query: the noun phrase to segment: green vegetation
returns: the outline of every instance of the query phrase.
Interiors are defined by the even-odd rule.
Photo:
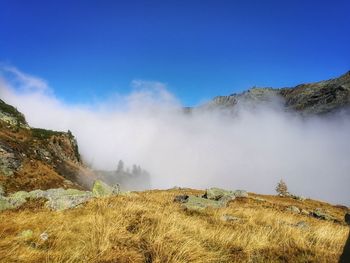
[[[63,132],[61,132],[50,130],[43,129],[37,128],[33,128],[31,129],[33,137],[40,139],[48,139],[52,137],[53,136],[59,136],[63,134]]]
[[[4,101],[0,99],[0,111],[11,116],[15,117],[20,123],[25,124],[26,124],[26,121],[24,115],[21,113],[14,107],[5,103]]]

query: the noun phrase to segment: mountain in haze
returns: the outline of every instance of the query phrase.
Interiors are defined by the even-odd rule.
[[[228,96],[218,96],[206,104],[199,107],[208,109],[219,108],[234,109],[236,105],[243,104],[254,105],[259,103],[272,102],[277,101],[283,105],[286,110],[293,110],[299,112],[304,115],[317,115],[330,113],[342,110],[348,110],[350,106],[350,71],[337,78],[313,83],[301,84],[294,87],[291,87],[275,89],[270,87],[262,88],[254,87],[244,92],[237,94],[232,94]]]

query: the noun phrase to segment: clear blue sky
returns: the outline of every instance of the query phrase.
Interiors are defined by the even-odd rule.
[[[124,0],[76,1],[0,0],[0,61],[47,80],[57,96],[70,103],[90,101],[92,97],[104,98],[115,92],[124,94],[130,92],[130,82],[135,79],[159,81],[167,83],[170,90],[186,105],[194,105],[202,100],[243,90],[254,85],[280,87],[324,79],[340,75],[350,69],[350,0],[316,1],[299,0],[287,1],[278,0],[252,1],[195,0],[157,1],[147,0],[141,1]]]

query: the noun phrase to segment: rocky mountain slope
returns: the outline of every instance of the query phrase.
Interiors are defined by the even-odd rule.
[[[57,187],[82,189],[82,186],[76,183],[79,181],[79,175],[83,174],[86,170],[80,159],[77,143],[71,132],[59,132],[29,127],[24,116],[13,107],[0,100],[0,187],[2,192],[11,193],[20,190],[28,191],[38,189],[44,190]]]
[[[286,110],[293,110],[301,113],[305,115],[312,114],[325,114],[340,110],[347,109],[350,107],[350,71],[339,77],[328,80],[313,83],[303,84],[293,87],[276,89],[270,88],[257,88],[255,87],[239,94],[234,94],[227,96],[221,96],[215,97],[212,101],[202,106],[205,108],[215,108],[219,107],[228,108],[233,108],[237,105],[243,103],[250,103],[252,104],[268,102],[277,100],[283,104]]]

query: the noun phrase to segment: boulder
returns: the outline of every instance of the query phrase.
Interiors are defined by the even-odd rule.
[[[236,190],[235,189],[234,194],[235,197],[246,198],[248,197],[248,192],[244,190]]]
[[[117,195],[121,192],[120,191],[119,185],[110,186],[102,181],[100,180],[95,180],[93,186],[92,192],[94,197],[99,197],[108,196]]]
[[[58,192],[57,191],[56,195],[52,194],[46,197],[48,200],[45,204],[47,207],[53,210],[59,211],[76,207],[81,204],[89,200],[93,197],[92,193],[87,191],[81,191],[74,189],[68,189],[62,193]]]
[[[209,207],[214,208],[218,208],[225,207],[227,202],[225,201],[218,201],[190,195],[191,196],[188,196],[186,203],[183,203],[183,208],[190,211],[201,211]]]
[[[75,189],[68,189],[58,188],[56,189],[50,189],[45,191],[41,190],[36,190],[29,192],[22,191],[16,192],[12,194],[7,197],[0,196],[0,211],[4,210],[17,208],[26,203],[28,199],[36,199],[43,198],[47,199],[45,206],[53,210],[62,210],[72,208],[77,206],[87,201],[93,197],[92,192],[86,191],[82,191]]]
[[[334,218],[323,211],[322,209],[318,208],[316,209],[310,213],[310,215],[316,218],[323,220],[334,220]]]
[[[242,220],[238,217],[233,216],[231,215],[225,214],[221,216],[220,219],[221,221],[228,222],[232,222]]]
[[[304,221],[299,221],[301,222],[296,223],[294,226],[301,229],[308,229],[309,228],[309,224]]]
[[[174,201],[175,202],[183,203],[187,202],[188,197],[190,196],[186,195],[177,195],[179,196],[175,196]]]
[[[219,188],[217,188],[213,187],[215,188],[210,188],[206,190],[206,192],[203,197],[207,199],[219,201],[224,199],[227,200],[234,200],[235,198],[235,192],[233,191],[226,190]]]
[[[289,206],[287,209],[287,210],[292,212],[295,213],[300,213],[300,209],[298,207],[294,206]]]

